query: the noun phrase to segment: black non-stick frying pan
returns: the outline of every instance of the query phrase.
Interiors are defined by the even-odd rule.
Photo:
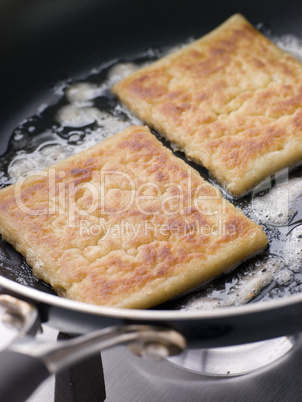
[[[0,16],[1,82],[0,153],[6,152],[11,134],[20,121],[35,113],[39,104],[55,102],[56,96],[52,89],[57,83],[71,77],[75,78],[83,76],[95,66],[100,66],[105,60],[130,58],[153,46],[163,46],[180,42],[190,37],[198,38],[236,12],[242,13],[255,25],[260,23],[276,35],[291,34],[302,38],[301,0],[281,1],[276,0],[262,1],[180,1],[155,0],[151,2],[114,0],[56,0],[32,1],[12,0],[8,2],[0,2]],[[43,288],[43,284],[28,286],[13,281],[11,277],[2,273],[0,284],[6,294],[1,296],[1,304],[8,306],[7,320],[18,322],[27,336],[16,342],[0,356],[0,400],[22,400],[51,372],[61,369],[88,354],[119,342],[130,343],[133,350],[137,353],[163,356],[176,353],[186,348],[224,346],[261,340],[302,332],[302,294],[264,303],[256,303],[238,307],[230,307],[207,311],[188,312],[169,309],[137,310],[118,309],[89,305],[60,298]],[[38,345],[30,335],[34,333],[39,322],[45,322],[65,332],[87,335],[70,344],[59,345],[59,350]]]

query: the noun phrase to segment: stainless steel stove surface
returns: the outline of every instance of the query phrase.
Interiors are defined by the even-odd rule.
[[[302,383],[301,379],[302,365],[302,344],[301,340],[286,357],[266,368],[255,373],[238,377],[222,378],[207,377],[186,371],[173,365],[167,361],[157,362],[149,362],[132,355],[126,348],[119,347],[102,354],[103,358],[107,397],[106,402],[147,402],[151,401],[180,402],[185,401],[208,402],[244,402],[254,401],[265,402],[297,402],[302,400]]]
[[[183,401],[202,402],[206,401],[213,402],[261,401],[270,402],[300,402],[302,398],[302,340],[301,336],[289,353],[269,366],[254,373],[237,377],[219,378],[203,376],[180,368],[167,361],[154,362],[145,360],[134,355],[125,347],[118,347],[102,352],[102,357],[106,388],[106,402],[148,402],[159,401],[172,402]],[[26,402],[54,402],[54,388],[55,384],[54,375],[40,386]],[[38,338],[46,340],[57,340],[57,331],[45,325],[43,332]],[[0,348],[7,344],[12,333],[0,324]]]

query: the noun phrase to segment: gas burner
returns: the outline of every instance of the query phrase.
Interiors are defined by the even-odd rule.
[[[301,336],[293,336],[281,337],[269,340],[240,345],[207,349],[193,349],[185,350],[182,354],[168,358],[168,360],[177,366],[181,367],[193,372],[208,376],[221,377],[226,377],[237,376],[254,372],[275,362],[287,354],[294,346]]]

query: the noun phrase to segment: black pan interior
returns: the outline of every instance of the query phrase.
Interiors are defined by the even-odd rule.
[[[6,156],[13,150],[8,146],[11,135],[20,122],[29,116],[35,115],[37,108],[41,103],[54,104],[58,101],[64,103],[64,98],[60,99],[54,94],[53,87],[59,82],[66,81],[71,77],[76,80],[87,75],[92,67],[96,67],[109,60],[128,60],[152,47],[160,49],[164,46],[177,44],[191,37],[197,38],[214,28],[235,12],[241,12],[255,25],[266,31],[271,30],[274,35],[292,34],[302,38],[301,0],[283,1],[237,1],[227,2],[214,0],[210,2],[194,1],[156,1],[151,2],[114,0],[106,1],[87,0],[86,2],[61,0],[40,2],[35,0],[27,1],[16,0],[11,2],[5,2],[0,5],[0,46],[3,56],[0,68],[2,80],[0,125],[0,153]],[[53,293],[51,288],[33,276],[30,268],[13,248],[0,241],[0,255],[4,264],[0,264],[0,274],[13,280],[45,292]],[[43,124],[52,124],[53,115],[51,106],[44,114]],[[242,207],[249,201],[248,196],[237,204]],[[208,172],[195,166],[204,177]],[[299,176],[302,169],[298,169],[292,173]],[[174,308],[169,302],[164,308]],[[110,102],[115,102],[114,98],[110,98]],[[17,276],[15,267],[19,267]],[[176,155],[182,157],[180,153]]]

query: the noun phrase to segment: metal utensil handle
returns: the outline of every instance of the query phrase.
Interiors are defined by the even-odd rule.
[[[32,336],[26,336],[20,337],[5,350],[0,353],[0,400],[9,400],[15,402],[24,401],[48,375],[64,369],[88,356],[112,346],[123,344],[127,344],[132,351],[138,355],[153,358],[161,358],[177,354],[185,349],[186,343],[182,335],[172,329],[146,325],[123,325],[102,329],[70,340],[57,342],[46,342],[37,340]],[[33,311],[32,307],[27,311]],[[14,304],[16,299],[12,298]]]

